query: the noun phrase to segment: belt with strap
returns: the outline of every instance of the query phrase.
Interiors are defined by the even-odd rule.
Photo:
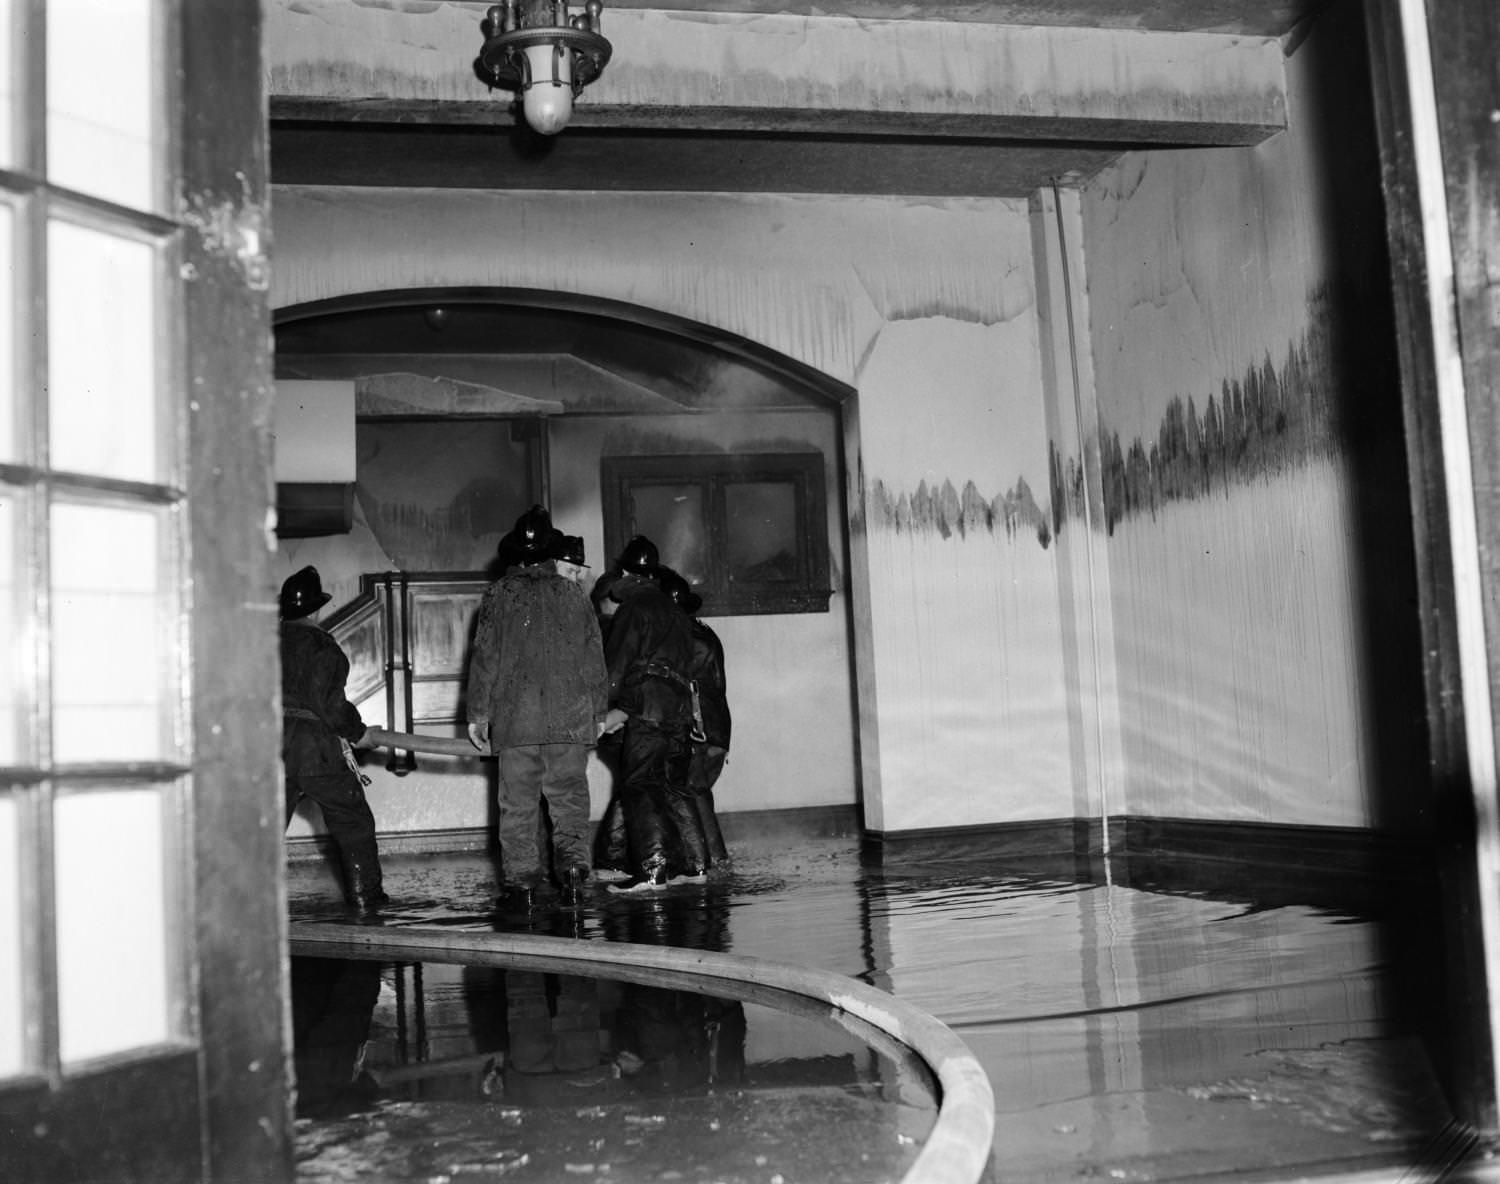
[[[369,785],[371,780],[360,768],[351,743],[343,737],[338,737],[343,761],[352,773],[365,785]],[[322,718],[307,708],[283,705],[283,716],[322,723]]]
[[[636,671],[642,677],[658,677],[682,687],[690,694],[693,722],[690,737],[693,741],[702,742],[706,739],[703,726],[703,718],[698,684],[664,663],[652,660],[637,666]]]
[[[660,678],[678,685],[687,690],[691,691],[694,686],[693,682],[665,663],[653,660],[638,665],[633,673],[643,677],[647,676]]]

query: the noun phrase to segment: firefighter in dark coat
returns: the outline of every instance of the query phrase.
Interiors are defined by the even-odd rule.
[[[669,877],[668,858],[675,839],[681,853],[680,877],[695,881],[705,878],[710,858],[687,778],[693,720],[690,669],[694,652],[687,618],[660,587],[655,545],[640,535],[628,542],[616,565],[618,572],[607,592],[618,604],[605,645],[611,711],[606,727],[622,726],[619,791],[635,877],[611,889],[625,891],[663,886]]]
[[[288,825],[299,801],[305,797],[317,804],[338,852],[346,902],[361,911],[372,911],[386,902],[376,840],[376,825],[351,748],[365,740],[366,728],[357,709],[345,697],[350,665],[336,640],[312,618],[332,597],[323,591],[317,569],[307,565],[284,581],[279,598],[283,720],[282,756],[285,774],[285,820]]]
[[[590,872],[587,761],[606,714],[606,682],[600,633],[589,597],[579,585],[556,571],[558,536],[544,507],[535,506],[520,518],[502,545],[513,553],[517,565],[487,589],[480,604],[467,684],[468,733],[477,750],[499,757],[499,834],[503,879],[501,904],[505,908],[523,912],[552,891],[546,854],[538,842],[543,800],[552,829],[552,869],[570,904],[576,903]]]
[[[729,856],[715,810],[713,790],[726,762],[731,736],[731,716],[728,703],[723,645],[714,630],[695,615],[704,602],[679,573],[667,572],[662,581],[663,588],[689,620],[693,645],[693,661],[689,674],[694,687],[694,721],[687,781],[701,824],[711,867],[729,862]]]

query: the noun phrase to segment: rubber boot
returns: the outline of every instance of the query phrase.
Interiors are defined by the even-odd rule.
[[[580,908],[586,901],[591,870],[586,863],[576,863],[570,867],[565,875],[562,891],[562,903],[566,908]]]
[[[681,860],[677,874],[672,878],[701,883],[706,876],[709,864],[708,850],[694,795],[690,790],[682,789],[667,792],[667,813],[677,833],[681,852]]]
[[[694,803],[704,837],[710,866],[727,863],[730,858],[716,814],[712,790],[700,789],[694,792]]]
[[[353,909],[362,914],[374,913],[391,900],[383,890],[383,877],[378,857],[372,843],[368,850],[345,854],[343,861],[346,900]]]
[[[529,877],[523,880],[503,882],[496,905],[497,911],[500,915],[511,918],[529,919],[533,911],[543,904],[539,877]]]
[[[657,856],[647,860],[643,865],[641,874],[623,882],[608,884],[609,890],[618,893],[630,893],[655,890],[666,886],[668,880],[665,856]]]
[[[617,793],[612,797],[598,826],[594,844],[594,869],[599,879],[629,879],[629,846],[624,811],[620,797]]]

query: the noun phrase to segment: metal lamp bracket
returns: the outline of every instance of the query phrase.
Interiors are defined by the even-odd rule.
[[[575,97],[604,70],[612,53],[611,43],[600,34],[576,27],[539,25],[488,35],[479,54],[479,62],[485,75],[494,85],[517,91],[523,90],[532,82],[525,52],[528,48],[551,45],[572,55],[572,89]]]

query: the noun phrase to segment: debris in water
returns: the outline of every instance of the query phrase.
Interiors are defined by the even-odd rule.
[[[506,1173],[514,1169],[526,1166],[529,1162],[529,1154],[505,1151],[498,1154],[495,1160],[487,1161],[456,1163],[449,1167],[450,1176],[469,1175],[496,1175]]]

